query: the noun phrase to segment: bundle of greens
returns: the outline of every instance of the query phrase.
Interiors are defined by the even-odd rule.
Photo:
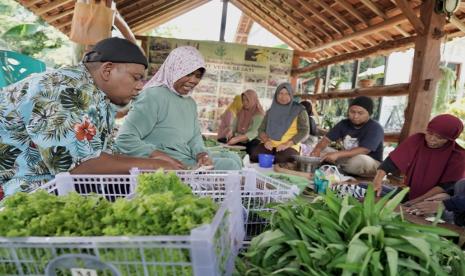
[[[341,201],[329,190],[326,196],[311,203],[299,200],[276,206],[276,211],[271,220],[271,229],[253,239],[247,251],[236,263],[236,274],[241,275],[404,275],[465,275],[465,255],[458,246],[443,237],[455,237],[456,233],[440,227],[417,225],[404,221],[402,217],[394,211],[408,190],[404,190],[391,199],[392,193],[375,203],[373,190],[370,184],[363,204],[353,198],[346,197]]]
[[[193,195],[189,187],[180,181],[174,173],[166,173],[160,171],[150,174],[143,174],[138,177],[137,195],[131,200],[120,198],[113,203],[98,195],[83,196],[73,192],[65,196],[56,196],[43,191],[38,191],[30,194],[18,193],[5,199],[3,208],[0,212],[0,236],[13,237],[42,236],[135,236],[176,235],[189,235],[192,229],[203,224],[211,223],[218,207],[210,198],[199,198]],[[102,248],[98,254],[100,259],[105,262],[112,262],[125,275],[135,275],[146,269],[150,275],[192,275],[192,268],[190,264],[190,251],[186,248],[157,247],[140,249],[138,244],[127,244],[126,247]],[[44,273],[45,268],[50,260],[56,257],[53,248],[34,248],[34,254],[30,255],[28,249],[20,249],[28,256],[17,256],[21,259],[26,257],[31,266],[21,268],[25,274],[37,274],[37,268],[32,263],[36,265],[40,273]],[[12,259],[9,248],[0,248],[0,275],[14,275],[21,274],[15,264],[2,261]],[[144,266],[143,260],[152,262],[149,266]],[[172,263],[168,271],[166,262]],[[97,254],[92,250],[89,254]],[[124,259],[127,264],[120,262]]]

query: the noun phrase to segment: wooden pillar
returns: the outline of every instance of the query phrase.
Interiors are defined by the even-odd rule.
[[[297,69],[299,67],[300,61],[300,56],[296,55],[296,53],[294,53],[292,63],[292,70]],[[293,87],[296,92],[298,88],[297,85],[298,76],[296,74],[295,76],[291,76],[290,82],[292,87]],[[299,92],[298,92],[299,94],[301,93]]]
[[[410,135],[417,132],[424,131],[430,118],[437,84],[440,77],[439,65],[440,61],[440,48],[444,32],[445,18],[445,14],[436,14],[434,11],[434,5],[435,1],[423,1],[420,13],[420,18],[425,27],[425,31],[423,35],[418,35],[415,44],[415,50],[411,81],[409,91],[408,105],[405,111],[405,121],[401,133],[401,141]]]

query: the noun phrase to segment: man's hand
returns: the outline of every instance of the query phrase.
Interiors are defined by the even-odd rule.
[[[165,162],[170,164],[170,167],[172,167],[172,169],[185,169],[185,166],[178,160],[161,151],[157,151],[159,150],[152,152],[152,154],[148,157],[155,159],[165,161]]]
[[[162,159],[156,158],[152,158],[151,160],[153,165],[155,169],[162,168],[168,170],[183,170],[186,168],[182,165],[180,165],[174,162],[172,162]]]
[[[315,157],[320,157],[321,153],[321,151],[319,150],[320,149],[314,148],[310,154],[310,156]]]
[[[199,167],[204,166],[213,166],[213,161],[206,152],[201,153],[197,154],[197,164]]]
[[[338,152],[330,152],[332,153],[328,153],[322,156],[322,161],[325,161],[331,163],[335,163],[340,157],[340,153]]]

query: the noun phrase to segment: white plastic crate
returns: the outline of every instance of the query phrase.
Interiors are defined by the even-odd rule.
[[[240,176],[236,173],[230,173],[224,180],[221,192],[224,196],[217,202],[221,204],[211,223],[192,229],[190,235],[182,236],[133,236],[109,237],[105,236],[93,237],[42,237],[10,238],[0,237],[0,275],[119,275],[202,275],[230,275],[234,267],[234,260],[242,244],[244,233],[243,223],[244,219],[239,193]],[[111,201],[119,197],[125,197],[133,192],[136,184],[136,175],[72,175],[66,173],[57,175],[55,179],[40,188],[60,196],[72,191],[76,191],[84,195],[94,192],[101,194]],[[208,195],[194,188],[193,193],[201,196]],[[189,184],[187,177],[183,182]]]
[[[199,171],[183,170],[173,171],[183,182],[187,183],[198,193],[215,198],[216,201],[222,201],[225,197],[225,192],[224,183],[229,174],[236,174],[240,176],[240,188],[242,205],[246,213],[245,230],[245,241],[246,243],[262,232],[268,224],[268,221],[259,215],[259,213],[274,211],[267,206],[274,202],[284,202],[293,199],[298,195],[300,191],[298,187],[276,179],[260,174],[255,169],[247,168],[242,170],[234,171],[207,170]],[[135,168],[131,170],[131,175],[137,175],[141,173],[147,173],[154,172],[154,170],[142,170]]]

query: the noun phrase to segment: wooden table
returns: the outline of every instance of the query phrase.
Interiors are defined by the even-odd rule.
[[[460,247],[464,245],[465,241],[465,228],[458,226],[454,224],[446,223],[437,223],[436,226],[442,227],[450,230],[455,232],[459,234],[459,240],[458,244]],[[410,214],[409,214],[405,212],[404,211],[403,216],[409,222],[421,225],[432,225],[432,222],[427,221],[423,216],[418,216]]]

